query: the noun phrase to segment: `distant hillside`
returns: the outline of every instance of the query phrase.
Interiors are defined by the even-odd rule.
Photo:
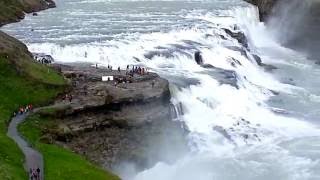
[[[24,12],[28,13],[35,12],[46,9],[50,8],[55,7],[55,3],[51,0],[0,0],[0,26],[12,22],[16,22],[24,18]]]

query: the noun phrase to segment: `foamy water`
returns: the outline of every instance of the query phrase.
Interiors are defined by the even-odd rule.
[[[306,69],[315,74],[319,71],[308,64],[304,55],[285,48],[276,43],[263,23],[258,22],[258,12],[256,8],[238,0],[218,1],[153,1],[73,0],[59,0],[57,9],[41,12],[37,18],[29,16],[20,23],[6,26],[2,29],[27,43],[30,51],[50,54],[59,62],[89,62],[125,68],[129,64],[137,64],[146,66],[169,80],[172,88],[172,103],[182,102],[184,114],[178,118],[184,122],[188,130],[189,153],[173,164],[160,162],[150,169],[134,174],[127,174],[125,168],[119,173],[124,179],[145,180],[203,180],[222,179],[226,180],[241,179],[245,180],[256,179],[274,179],[285,180],[320,179],[319,167],[320,147],[319,129],[313,118],[317,115],[304,116],[298,113],[290,112],[303,107],[298,101],[317,104],[320,94],[298,83],[285,83],[281,78],[295,76],[296,73]],[[234,31],[235,27],[246,34],[249,41],[249,49],[245,48],[223,30],[225,28]],[[216,70],[203,68],[195,63],[193,55],[197,51],[201,51],[205,63],[222,69],[222,73],[218,74]],[[252,54],[261,55],[263,63],[272,64],[284,69],[267,72],[255,62]],[[232,72],[236,86],[220,82],[225,79],[223,72]],[[248,55],[247,57],[233,47],[243,48]],[[216,128],[225,130],[227,136]],[[297,106],[291,107],[293,99]],[[240,62],[233,66],[234,59]],[[190,83],[191,79],[198,83]],[[274,92],[281,93],[277,96]]]

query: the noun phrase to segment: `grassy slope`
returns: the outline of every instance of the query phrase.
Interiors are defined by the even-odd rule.
[[[42,134],[42,130],[47,129],[52,129],[56,124],[53,119],[45,118],[41,117],[37,114],[32,116],[28,118],[29,119],[19,126],[19,130],[23,135],[29,139],[34,146],[42,152],[45,158],[45,169],[46,167],[45,176],[46,180],[70,180],[68,179],[77,180],[87,180],[85,179],[103,180],[107,179],[112,180],[118,180],[119,178],[113,175],[108,173],[101,169],[96,167],[92,164],[87,161],[82,157],[73,153],[69,150],[63,149],[55,145],[45,144],[40,142]]]
[[[24,157],[21,152],[13,141],[6,136],[6,132],[7,130],[6,125],[8,122],[13,111],[15,111],[19,106],[27,104],[31,102],[34,104],[40,104],[47,103],[48,100],[56,96],[56,95],[62,87],[60,86],[55,86],[55,84],[64,84],[64,80],[59,76],[55,73],[52,72],[46,73],[46,76],[51,76],[50,81],[47,81],[47,83],[51,82],[51,85],[43,83],[39,81],[32,80],[18,74],[13,66],[9,60],[0,57],[0,127],[0,179],[23,179],[27,178],[22,165]],[[31,66],[37,66],[37,68],[42,68],[36,65]]]
[[[19,17],[23,17],[23,12],[22,14],[23,8],[23,7],[19,2],[18,0],[1,0],[0,3],[0,22],[4,24],[10,22],[15,22],[18,16]]]
[[[43,0],[0,0],[0,26],[11,22],[15,22],[23,18],[24,17],[24,13],[23,12],[31,13],[31,12],[43,10],[48,8],[48,7],[47,3]]]

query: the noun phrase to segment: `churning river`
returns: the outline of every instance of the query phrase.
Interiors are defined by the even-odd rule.
[[[307,54],[287,48],[278,43],[281,36],[281,29],[272,22],[269,27],[259,21],[258,9],[240,0],[163,0],[159,1],[147,0],[56,0],[57,8],[41,12],[36,16],[29,15],[21,22],[5,26],[1,29],[26,43],[30,51],[49,54],[59,62],[88,62],[125,68],[127,64],[144,65],[170,81],[173,104],[182,104],[183,112],[177,112],[176,121],[182,121],[189,131],[187,138],[189,145],[188,153],[173,163],[158,162],[155,166],[142,172],[129,173],[124,169],[119,172],[123,179],[146,180],[320,180],[320,68]],[[235,32],[243,32],[248,40],[248,49],[227,33],[225,29]],[[197,50],[201,52],[206,67],[199,66],[194,60],[194,54]],[[257,54],[265,65],[259,65],[256,61]]]

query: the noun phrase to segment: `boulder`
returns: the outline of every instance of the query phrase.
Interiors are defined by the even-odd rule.
[[[245,56],[248,60],[248,55],[246,50],[242,47],[232,46],[226,46],[226,48],[231,49],[231,50],[240,52],[242,56]]]
[[[201,55],[201,52],[200,51],[196,51],[194,55],[195,60],[198,65],[202,65],[203,63],[203,59]]]
[[[261,65],[263,64],[261,59],[258,55],[252,54],[253,57],[255,61],[256,61],[259,66],[263,66]]]
[[[247,38],[244,33],[240,31],[234,32],[228,29],[224,28],[223,29],[224,31],[233,38],[237,40],[243,47],[248,48],[248,42]]]
[[[271,71],[279,68],[276,67],[276,66],[268,64],[263,63],[261,59],[258,55],[252,54],[254,55],[252,55],[254,59],[257,63],[258,65],[262,67],[267,71]]]

